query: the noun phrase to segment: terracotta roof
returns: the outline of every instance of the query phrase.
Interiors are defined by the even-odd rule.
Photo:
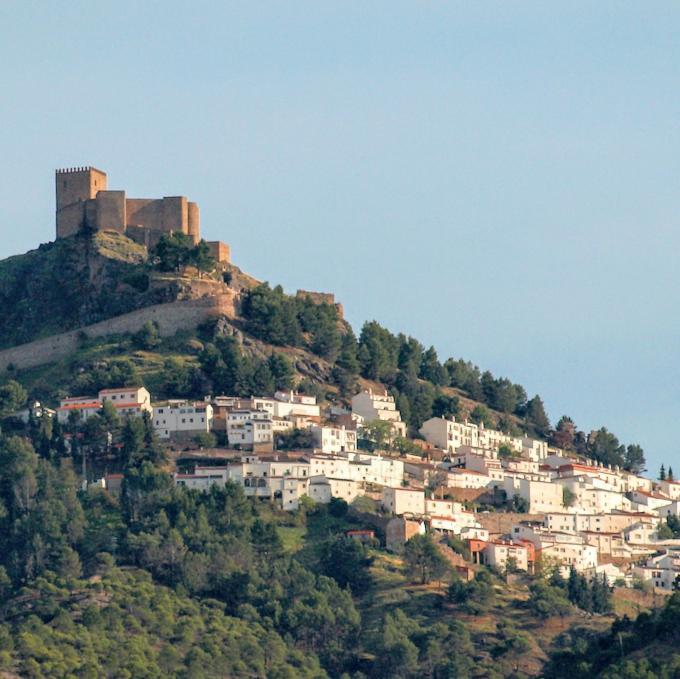
[[[98,401],[93,402],[85,403],[77,403],[67,404],[59,407],[57,410],[69,410],[93,408],[101,408],[102,404]]]

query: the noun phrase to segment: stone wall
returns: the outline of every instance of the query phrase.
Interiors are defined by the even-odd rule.
[[[161,336],[170,336],[179,330],[191,329],[210,317],[222,315],[232,318],[235,316],[235,292],[229,291],[218,295],[185,301],[180,301],[151,306],[71,331],[0,351],[0,373],[11,365],[18,369],[23,369],[37,366],[64,358],[77,349],[79,340],[83,333],[88,337],[100,337],[108,335],[137,332],[148,321],[157,322]]]

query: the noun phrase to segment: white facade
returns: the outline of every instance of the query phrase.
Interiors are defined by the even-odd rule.
[[[396,515],[409,514],[421,516],[425,513],[425,498],[423,490],[414,490],[406,488],[383,488],[382,495],[382,506],[388,511]]]
[[[272,443],[273,439],[273,421],[271,416],[268,412],[261,410],[232,410],[227,417],[227,440],[232,447],[237,445],[248,448],[258,444]]]
[[[377,394],[370,391],[365,391],[352,396],[352,413],[360,416],[368,423],[378,420],[391,422],[394,433],[401,436],[406,436],[406,424],[401,421],[401,416],[399,412],[396,408],[394,398],[386,393],[382,394]]]
[[[335,427],[327,425],[312,425],[310,428],[313,438],[315,447],[319,449],[324,453],[356,452],[357,448],[357,438],[356,431],[339,427]]]
[[[529,503],[529,513],[539,513],[559,511],[563,506],[563,490],[561,486],[547,481],[536,481],[510,476],[506,476],[503,486],[509,501],[514,495],[518,495]]]
[[[152,414],[149,391],[142,387],[125,387],[127,388],[101,390],[96,398],[84,396],[63,398],[57,411],[57,419],[62,424],[67,422],[71,413],[75,411],[79,420],[83,421],[100,412],[105,401],[110,401],[120,416],[141,416],[146,412]]]
[[[525,545],[518,543],[497,541],[488,543],[483,550],[484,560],[485,564],[500,571],[504,571],[507,565],[508,559],[513,559],[518,570],[527,571],[529,567],[529,548]]]
[[[213,415],[213,409],[211,403],[201,402],[193,402],[177,400],[154,404],[153,409],[153,425],[160,439],[167,439],[176,434],[196,434],[210,431],[212,427]]]

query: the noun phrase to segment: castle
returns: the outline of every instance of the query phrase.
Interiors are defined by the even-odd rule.
[[[139,243],[149,247],[156,245],[162,235],[177,231],[184,233],[196,243],[200,242],[200,218],[198,205],[183,196],[173,196],[154,199],[127,198],[124,190],[108,190],[107,174],[91,166],[56,170],[56,238],[65,238],[86,229],[98,231],[109,230],[124,234]],[[228,262],[230,258],[229,247],[221,241],[208,242],[212,254],[218,262]]]

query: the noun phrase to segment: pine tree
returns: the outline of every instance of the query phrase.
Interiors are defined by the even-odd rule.
[[[666,475],[665,466],[662,464],[660,468],[658,479],[658,480],[662,481],[666,480]]]
[[[674,481],[673,471],[671,466],[669,466],[667,476],[667,480],[670,481]]]

